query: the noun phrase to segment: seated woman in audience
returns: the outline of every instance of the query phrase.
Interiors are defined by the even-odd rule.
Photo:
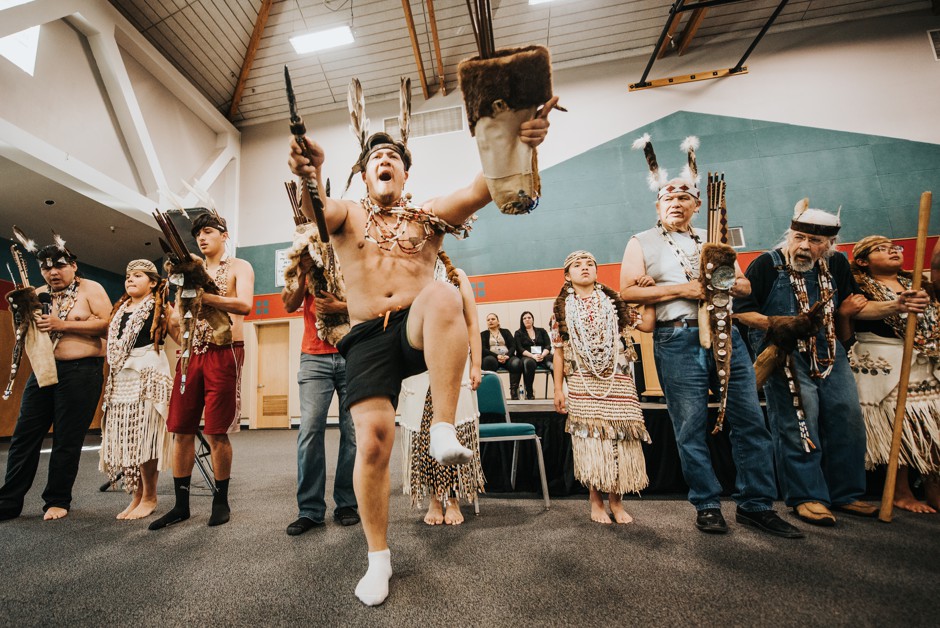
[[[140,519],[152,514],[157,504],[157,473],[166,463],[171,441],[167,434],[166,419],[173,380],[166,354],[161,349],[173,308],[167,301],[167,281],[161,278],[155,265],[148,260],[134,260],[127,265],[124,295],[114,307],[107,335],[107,359],[110,369],[103,399],[102,438],[99,466],[113,484],[122,478],[125,491],[132,495],[131,503],[115,518],[120,519]]]
[[[496,314],[490,312],[486,317],[487,329],[481,332],[482,356],[482,368],[486,371],[496,371],[501,368],[508,370],[510,377],[510,395],[513,400],[518,399],[518,390],[522,372],[522,363],[516,352],[516,347],[513,336],[509,331],[501,328]]]
[[[552,355],[550,349],[550,340],[547,331],[542,328],[534,327],[534,316],[530,311],[524,311],[520,318],[520,328],[515,332],[514,339],[517,352],[521,360],[526,399],[534,399],[533,385],[536,367],[540,365],[551,369]]]
[[[640,491],[648,485],[642,442],[651,442],[643,418],[629,362],[635,358],[632,342],[626,342],[634,326],[648,332],[653,320],[645,321],[635,309],[624,303],[617,292],[597,282],[596,260],[588,251],[575,251],[565,259],[565,282],[554,304],[555,323],[552,330],[554,352],[554,404],[557,412],[567,414],[566,430],[571,436],[575,478],[590,489],[591,520],[609,525],[612,516],[617,523],[626,524],[634,520],[625,510],[622,501],[622,494]],[[602,493],[607,493],[610,515],[605,508]]]
[[[918,315],[905,412],[905,423],[895,488],[894,505],[905,510],[922,513],[933,513],[940,508],[940,376],[940,304],[932,297],[925,312]],[[896,314],[878,321],[854,320],[857,342],[849,352],[850,364],[855,376],[867,432],[866,467],[887,464],[892,440],[907,314]],[[903,270],[903,249],[884,236],[869,236],[858,242],[853,249],[853,274],[866,299],[876,301],[893,301],[913,295],[911,273]],[[925,479],[926,504],[916,499],[909,484],[908,470],[913,465]]]

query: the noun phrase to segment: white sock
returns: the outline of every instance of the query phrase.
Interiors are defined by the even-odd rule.
[[[473,457],[473,451],[462,446],[457,438],[455,426],[444,421],[431,425],[429,432],[430,436],[429,454],[440,464],[444,466],[449,466],[469,463]]]
[[[368,606],[376,606],[382,604],[388,596],[388,583],[392,573],[390,558],[390,549],[368,553],[369,568],[357,585],[355,593],[362,603]]]

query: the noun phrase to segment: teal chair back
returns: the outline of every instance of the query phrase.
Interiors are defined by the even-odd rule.
[[[481,415],[489,414],[496,415],[503,418],[501,420],[509,421],[509,419],[504,394],[499,376],[494,372],[488,371],[484,371],[482,375],[482,379],[477,391],[478,409]]]

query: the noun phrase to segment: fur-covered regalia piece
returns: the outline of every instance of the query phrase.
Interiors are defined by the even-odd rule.
[[[44,293],[41,298],[34,288],[29,285],[27,270],[21,253],[14,244],[11,251],[21,276],[21,281],[17,288],[6,294],[12,312],[15,339],[11,360],[10,376],[2,397],[7,400],[12,394],[14,383],[24,351],[28,356],[39,387],[54,385],[58,382],[54,353],[55,344],[49,334],[38,330],[35,321],[43,315],[43,298],[48,306],[51,302],[50,294]],[[70,264],[76,261],[76,256],[69,251],[63,238],[53,231],[53,244],[40,247],[20,229],[14,225],[13,230],[15,238],[26,251],[36,257],[42,269],[50,269],[59,264]]]
[[[315,297],[320,291],[332,293],[337,299],[345,301],[345,286],[339,262],[330,243],[325,244],[320,240],[315,223],[306,223],[296,226],[292,245],[287,254],[288,264],[284,271],[284,279],[289,290],[296,291],[301,281],[305,282],[307,292]],[[318,315],[316,324],[318,337],[334,346],[349,332],[350,327],[348,313]],[[304,256],[309,256],[314,262],[304,276],[301,271],[301,263]]]
[[[536,206],[541,192],[536,150],[523,142],[518,138],[520,125],[534,117],[538,108],[553,97],[550,51],[541,45],[498,50],[490,57],[486,58],[479,56],[461,61],[458,67],[458,79],[464,98],[470,131],[476,138],[486,182],[493,200],[504,214],[522,214],[531,212]]]

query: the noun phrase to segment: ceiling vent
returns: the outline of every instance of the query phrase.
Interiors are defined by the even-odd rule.
[[[412,114],[410,124],[410,139],[420,137],[463,131],[465,118],[462,106],[453,107]],[[400,137],[398,117],[384,118],[384,131],[396,138]]]
[[[931,46],[935,60],[940,61],[940,29],[936,29],[932,30],[928,30],[927,34],[931,44]]]

